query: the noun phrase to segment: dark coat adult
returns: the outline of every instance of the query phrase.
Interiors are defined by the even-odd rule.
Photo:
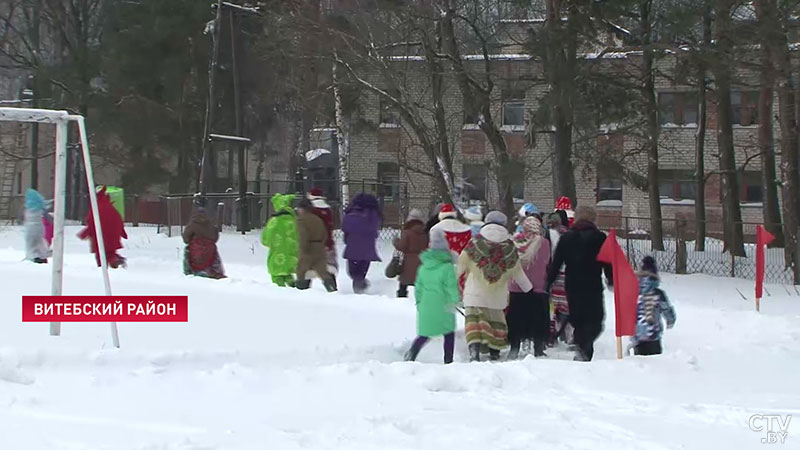
[[[380,260],[376,250],[376,244],[382,219],[377,200],[373,195],[362,193],[357,195],[345,214],[342,224],[342,229],[346,246],[344,256],[347,260],[371,262]]]
[[[414,285],[419,267],[421,264],[420,255],[428,246],[428,236],[425,232],[425,227],[422,221],[414,219],[405,223],[399,240],[394,243],[395,248],[399,251],[403,253],[403,258],[402,269],[399,278],[399,282],[404,285]]]
[[[326,251],[327,229],[323,220],[314,213],[311,208],[305,209],[301,208],[298,212],[297,221],[297,227],[299,254],[297,269],[297,276],[298,280],[305,280],[309,271],[315,271],[317,276],[323,279],[330,278],[327,268],[327,255]]]
[[[604,270],[608,280],[613,280],[610,265],[604,264],[597,261],[597,256],[606,238],[605,234],[600,231],[591,221],[579,221],[574,224],[573,228],[561,236],[548,273],[548,286],[552,285],[558,276],[562,265],[565,265],[565,285],[570,313],[570,321],[574,323],[600,326],[604,318],[603,291],[604,287],[601,277]]]

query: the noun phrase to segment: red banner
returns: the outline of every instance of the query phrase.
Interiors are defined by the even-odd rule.
[[[774,235],[765,230],[762,225],[758,225],[757,228],[756,267],[756,278],[755,295],[757,299],[761,299],[763,292],[763,283],[765,275],[765,247],[775,239]]]
[[[22,322],[188,322],[188,296],[183,296],[22,296]]]
[[[612,228],[598,255],[597,260],[612,265],[615,300],[616,332],[617,337],[635,335],[637,316],[638,294],[639,287],[637,278],[616,238],[616,232]]]

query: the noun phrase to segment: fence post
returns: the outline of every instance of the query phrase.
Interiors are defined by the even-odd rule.
[[[168,237],[172,237],[172,203],[171,198],[168,197],[164,200],[166,200],[167,208],[167,221]]]
[[[688,222],[686,216],[682,214],[676,216],[676,274],[687,274],[687,250],[685,236],[685,232]]]
[[[629,219],[629,217],[625,217],[625,229],[624,234],[626,241],[626,252],[629,263],[636,264],[632,260],[631,249]]]
[[[731,258],[731,277],[734,278],[736,277],[735,268],[736,263],[735,258],[734,252],[729,249],[729,253]]]
[[[138,194],[134,194],[133,223],[134,228],[139,226],[139,198]]]

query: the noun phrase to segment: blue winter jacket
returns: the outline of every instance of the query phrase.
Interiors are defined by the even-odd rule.
[[[666,295],[659,287],[659,279],[657,275],[647,273],[639,276],[639,296],[638,300],[636,333],[634,340],[636,343],[657,341],[661,339],[663,334],[664,329],[662,321],[662,315],[667,324],[667,328],[671,328],[676,322],[676,314],[674,309]]]

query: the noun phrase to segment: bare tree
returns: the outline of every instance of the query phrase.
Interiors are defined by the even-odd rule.
[[[734,41],[732,21],[732,12],[737,0],[714,0],[715,27],[714,34],[715,43],[714,56],[715,61],[711,68],[714,75],[715,89],[718,108],[717,112],[718,130],[719,164],[722,180],[722,198],[725,244],[725,249],[735,256],[745,256],[743,229],[740,202],[739,185],[733,135],[733,114],[731,100],[731,91],[733,64]]]

